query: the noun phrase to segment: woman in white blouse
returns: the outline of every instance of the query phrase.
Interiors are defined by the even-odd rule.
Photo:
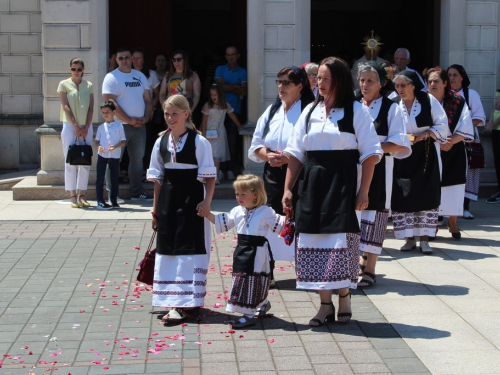
[[[423,86],[415,72],[405,70],[395,76],[394,83],[399,97],[395,98],[403,114],[403,121],[412,144],[412,154],[407,158],[394,161],[394,176],[391,206],[395,237],[399,239],[406,239],[406,243],[401,247],[401,251],[410,251],[416,248],[415,237],[420,237],[420,250],[425,254],[432,254],[433,251],[428,242],[428,236],[435,236],[441,197],[440,178],[441,180],[439,143],[446,143],[449,133],[447,116],[440,103],[431,95],[421,91]]]
[[[479,94],[474,90],[469,88],[470,81],[466,72],[463,66],[456,64],[452,64],[447,70],[448,75],[451,88],[460,94],[465,100],[468,107],[474,128],[474,133],[476,142],[479,142],[479,135],[477,129],[478,126],[483,126],[486,120],[486,116],[483,108]],[[464,209],[463,216],[464,219],[472,220],[475,217],[469,211],[470,200],[477,201],[479,189],[480,169],[476,168],[469,168],[467,172],[467,179],[465,189]]]
[[[278,214],[284,214],[282,202],[288,159],[283,153],[295,125],[304,108],[313,101],[314,97],[308,84],[307,77],[303,69],[295,66],[282,68],[278,73],[276,82],[278,90],[278,97],[275,103],[269,106],[258,121],[256,127],[248,153],[248,158],[258,163],[265,162],[263,178],[267,197],[267,205],[273,208]],[[276,246],[284,240],[277,235],[269,239],[275,260],[294,261],[294,245],[287,248]],[[274,260],[271,265],[271,286],[274,286]],[[297,193],[297,187],[294,192]]]
[[[150,167],[147,172],[147,179],[154,182],[154,192],[152,228],[157,231],[157,239],[153,293],[153,306],[162,306],[170,309],[163,319],[163,323],[176,324],[187,318],[193,318],[204,304],[211,245],[211,226],[209,220],[198,216],[197,212],[203,213],[209,210],[215,185],[216,170],[213,161],[210,143],[196,131],[190,118],[191,113],[187,99],[179,94],[168,98],[163,105],[165,118],[170,131],[164,132],[154,145],[152,154]]]
[[[394,158],[401,159],[407,157],[411,154],[411,147],[402,118],[402,111],[397,104],[382,94],[387,84],[391,83],[385,69],[379,64],[373,61],[358,64],[358,79],[360,90],[360,101],[368,110],[374,123],[384,154],[382,160],[376,165],[369,192],[369,206],[361,212],[361,238],[360,249],[363,255],[360,261],[360,268],[362,272],[362,277],[358,284],[358,288],[369,288],[376,283],[375,267],[379,255],[381,254],[386,231],[391,199]]]
[[[373,126],[370,115],[363,105],[355,100],[352,78],[347,63],[340,58],[330,57],[321,61],[318,72],[319,97],[314,103],[305,108],[296,125],[284,151],[289,157],[283,202],[283,207],[292,208],[293,189],[303,166],[305,176],[299,181],[298,201],[296,207],[296,259],[297,289],[319,290],[321,306],[315,317],[308,323],[315,328],[335,319],[335,308],[332,302],[332,289],[339,289],[338,322],[348,323],[352,317],[349,288],[356,289],[358,273],[360,230],[356,210],[366,209],[369,203],[368,192],[375,165],[383,154],[377,134]]]
[[[461,239],[461,234],[457,222],[457,217],[463,215],[463,205],[467,172],[467,161],[464,140],[469,143],[474,139],[472,122],[468,108],[463,97],[453,90],[448,89],[448,77],[447,72],[439,67],[429,69],[427,76],[427,84],[430,92],[443,106],[447,115],[449,128],[451,134],[446,143],[440,145],[441,152],[442,172],[440,216],[449,216],[448,225],[449,230],[455,239]]]

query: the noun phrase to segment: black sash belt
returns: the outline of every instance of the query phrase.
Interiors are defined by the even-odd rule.
[[[268,240],[263,236],[248,235],[242,234],[238,234],[238,240],[236,248],[233,255],[233,273],[245,273],[249,274],[254,273],[254,266],[257,248],[258,247],[262,247],[267,241],[270,259],[270,263],[274,261],[272,254],[270,245]]]

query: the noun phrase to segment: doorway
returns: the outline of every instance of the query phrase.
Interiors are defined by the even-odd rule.
[[[350,65],[364,54],[362,43],[364,38],[370,36],[372,29],[375,35],[380,37],[382,45],[379,56],[392,62],[394,51],[398,48],[403,47],[409,49],[411,54],[411,60],[410,67],[420,72],[425,68],[439,65],[439,51],[440,31],[439,27],[440,11],[440,2],[432,0],[406,1],[392,0],[354,0],[349,2],[341,0],[311,0],[311,61],[319,62],[322,58],[333,55],[343,57]]]

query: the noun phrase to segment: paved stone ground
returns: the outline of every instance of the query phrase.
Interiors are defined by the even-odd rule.
[[[232,331],[226,322],[236,317],[225,314],[225,297],[230,287],[231,252],[235,246],[234,233],[215,235],[209,273],[208,294],[200,324],[189,323],[179,327],[163,327],[151,312],[151,291],[135,281],[137,263],[147,246],[151,232],[148,216],[149,206],[125,205],[121,212],[98,212],[94,209],[76,210],[54,202],[11,202],[6,192],[0,192],[0,352],[2,363],[0,374],[135,374],[158,373],[197,374],[345,374],[372,373],[495,374],[500,360],[500,289],[498,228],[500,224],[499,206],[476,203],[471,208],[476,217],[473,221],[458,221],[464,233],[462,241],[453,241],[443,229],[433,246],[436,250],[434,256],[422,256],[419,252],[402,253],[397,250],[403,243],[394,239],[390,230],[379,264],[377,285],[365,293],[357,290],[352,297],[354,320],[345,326],[337,323],[312,329],[306,325],[317,309],[319,301],[315,293],[295,290],[293,265],[279,261],[276,273],[278,288],[270,292],[273,317],[261,319],[256,326],[244,331]],[[214,210],[224,211],[234,206],[234,201],[214,201]],[[125,220],[117,219],[116,215],[138,217]],[[53,220],[58,214],[63,220]]]

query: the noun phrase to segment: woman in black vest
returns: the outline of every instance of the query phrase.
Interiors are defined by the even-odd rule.
[[[278,90],[278,97],[275,103],[269,106],[258,121],[256,127],[248,153],[249,160],[259,163],[265,162],[263,178],[267,197],[267,205],[271,207],[279,214],[284,214],[281,201],[284,193],[284,188],[288,159],[283,153],[284,149],[297,121],[303,110],[314,98],[304,70],[295,66],[290,66],[282,69],[278,72],[276,81]],[[273,244],[273,239],[270,239],[274,260],[294,261],[294,246],[289,247],[287,252],[283,253],[284,247]],[[276,240],[282,243],[283,239],[276,235]],[[274,283],[274,275],[271,275],[271,287]],[[274,269],[274,263],[270,269]]]
[[[314,103],[305,108],[297,123],[284,151],[289,157],[283,200],[283,207],[292,208],[293,188],[303,166],[304,176],[299,183],[296,210],[296,259],[297,289],[319,290],[321,305],[315,317],[308,324],[316,327],[335,320],[335,310],[332,300],[332,289],[339,289],[338,321],[346,324],[351,318],[350,289],[356,289],[358,276],[360,230],[356,210],[366,209],[369,203],[368,192],[375,165],[383,155],[378,138],[368,111],[355,99],[351,74],[347,63],[340,58],[328,57],[320,63],[318,74],[319,97]]]
[[[209,211],[215,185],[216,170],[214,165],[210,143],[195,130],[191,118],[191,113],[187,99],[181,95],[169,96],[163,105],[165,119],[170,131],[163,132],[153,147],[150,167],[147,172],[147,179],[154,182],[154,194],[152,228],[157,231],[157,242],[153,291],[153,305],[172,308],[163,318],[164,323],[178,323],[187,317],[193,317],[204,302],[211,245],[211,226],[208,220],[199,216]]]
[[[468,108],[463,97],[453,90],[448,88],[448,77],[447,72],[439,67],[429,69],[427,76],[428,91],[432,95],[442,104],[448,118],[448,124],[451,135],[445,144],[440,144],[441,154],[442,171],[441,188],[441,203],[439,211],[439,216],[449,216],[448,225],[449,230],[452,234],[453,238],[460,239],[461,235],[457,222],[457,216],[463,216],[463,205],[467,172],[467,164],[464,140],[470,142],[474,139],[472,122]]]
[[[431,95],[421,91],[423,86],[417,75],[413,72],[405,70],[395,76],[394,83],[399,96],[394,100],[399,101],[399,106],[403,113],[403,120],[406,127],[406,131],[413,142],[411,156],[401,160],[395,160],[392,199],[391,203],[392,215],[395,237],[399,239],[406,239],[406,243],[401,247],[401,251],[410,251],[416,248],[415,236],[420,237],[420,250],[425,254],[432,254],[433,251],[428,242],[428,236],[435,236],[441,196],[439,160],[439,143],[446,143],[449,133],[448,122],[445,111],[438,101]]]
[[[482,104],[480,96],[475,90],[469,88],[470,82],[469,78],[463,66],[456,64],[452,64],[447,70],[450,86],[454,90],[464,98],[470,112],[470,116],[474,127],[475,141],[480,143],[479,134],[477,130],[477,126],[483,126],[486,120],[486,116]],[[471,220],[475,217],[469,212],[470,200],[477,201],[478,197],[479,188],[480,172],[479,168],[468,168],[467,175],[467,179],[465,189],[464,209],[463,216],[464,219]]]
[[[391,200],[394,158],[402,159],[411,155],[411,147],[402,118],[402,111],[396,103],[383,95],[385,87],[390,81],[385,68],[373,61],[358,65],[358,79],[360,90],[360,101],[370,113],[376,131],[379,137],[384,156],[376,166],[369,190],[369,206],[361,212],[361,234],[360,249],[363,255],[360,261],[360,267],[363,272],[362,277],[358,284],[358,288],[368,288],[374,285],[376,281],[375,267],[379,255],[381,254],[386,231]]]

